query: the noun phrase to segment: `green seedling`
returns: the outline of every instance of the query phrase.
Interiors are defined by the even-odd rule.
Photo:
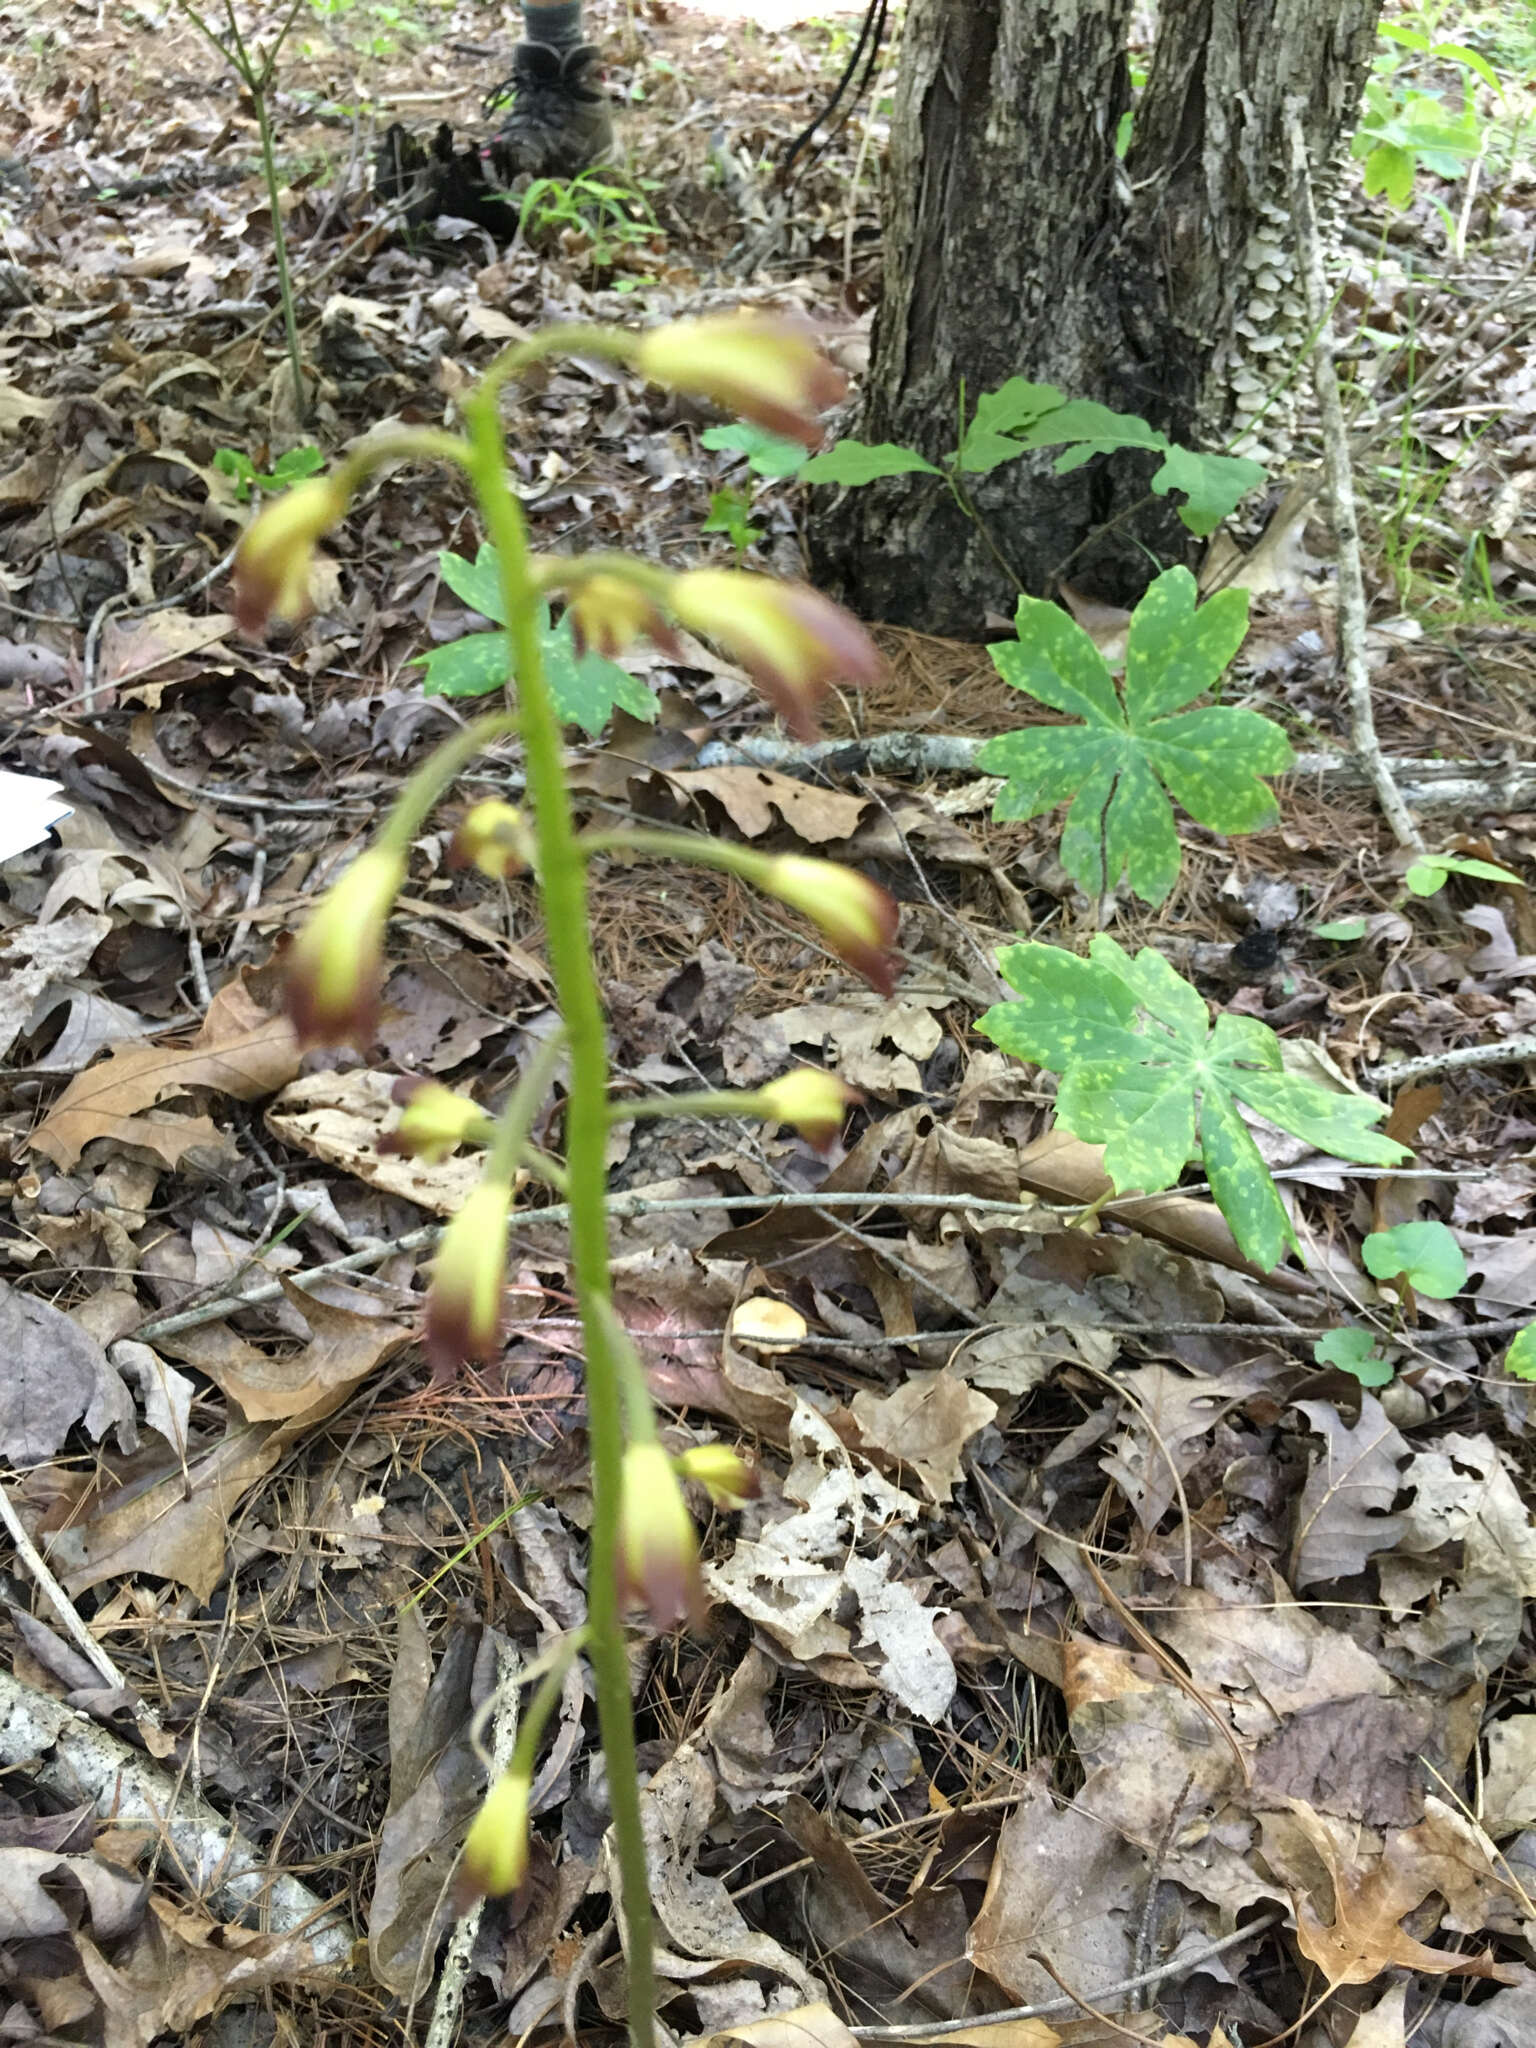
[[[1327,1332],[1313,1345],[1313,1356],[1319,1364],[1331,1365],[1350,1374],[1365,1388],[1386,1385],[1394,1376],[1393,1365],[1377,1351],[1374,1335],[1369,1331],[1354,1327],[1340,1327]]]
[[[1464,1289],[1467,1277],[1466,1260],[1452,1232],[1439,1221],[1409,1221],[1366,1237],[1361,1251],[1367,1271],[1378,1281],[1403,1281],[1416,1293],[1435,1299],[1448,1299]]]
[[[708,516],[699,528],[702,533],[722,533],[730,540],[739,565],[746,552],[761,536],[764,529],[753,524],[750,515],[750,500],[744,492],[731,486],[725,486],[712,491]]]
[[[1417,858],[1405,873],[1405,882],[1413,895],[1423,898],[1433,897],[1442,887],[1452,873],[1516,887],[1525,886],[1520,877],[1494,863],[1466,856],[1447,854],[1425,854]]]
[[[267,495],[285,490],[302,480],[317,473],[324,465],[325,459],[320,449],[312,445],[304,445],[287,451],[277,459],[270,472],[259,472],[248,455],[234,448],[221,448],[214,454],[212,467],[234,481],[236,498],[241,504],[249,502],[253,488]]]

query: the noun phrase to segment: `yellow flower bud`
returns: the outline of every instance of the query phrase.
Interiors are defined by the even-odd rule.
[[[833,952],[882,993],[890,994],[895,984],[895,971],[889,950],[896,937],[899,921],[898,905],[882,887],[856,871],[834,862],[793,855],[773,857],[757,880],[762,888],[800,910],[819,927]]]
[[[406,874],[406,857],[381,844],[365,851],[326,892],[287,953],[285,984],[285,1004],[302,1045],[369,1044],[377,1026],[384,973],[384,943],[390,911]]]
[[[696,1534],[671,1457],[658,1442],[632,1444],[624,1454],[619,1535],[620,1584],[627,1599],[646,1608],[657,1627],[669,1628],[698,1615],[702,1607]]]
[[[681,657],[677,639],[652,597],[626,576],[601,570],[576,582],[566,605],[578,654],[590,648],[611,659],[638,638],[647,637],[673,657]]]
[[[485,1179],[471,1193],[443,1233],[433,1271],[426,1308],[426,1346],[435,1379],[445,1381],[467,1360],[493,1361],[500,1352],[507,1237],[512,1195],[509,1184]]]
[[[234,562],[236,617],[242,630],[253,635],[261,631],[272,614],[295,620],[308,608],[310,582],[316,543],[346,515],[350,495],[331,477],[316,477],[297,484],[264,508],[246,531]]]
[[[714,1505],[726,1509],[738,1509],[758,1495],[761,1486],[757,1469],[727,1444],[709,1443],[693,1446],[673,1459],[674,1468],[683,1478],[695,1481],[704,1487]]]
[[[532,864],[533,835],[524,814],[512,805],[492,798],[474,804],[459,822],[448,849],[447,864],[451,869],[472,865],[495,880],[523,872]]]
[[[529,1864],[529,1782],[523,1774],[508,1772],[491,1787],[465,1837],[454,1904],[461,1914],[477,1897],[499,1897],[513,1892],[524,1879]]]
[[[757,1091],[764,1115],[770,1120],[793,1125],[808,1142],[820,1151],[828,1151],[841,1130],[848,1108],[862,1100],[860,1093],[832,1074],[806,1067],[784,1075]]]
[[[648,380],[675,389],[698,394],[774,432],[816,448],[822,437],[817,415],[842,397],[847,381],[818,348],[814,330],[805,322],[784,316],[726,313],[673,322],[647,331],[639,339],[635,365]]]
[[[706,569],[683,572],[674,579],[669,601],[679,620],[693,632],[712,638],[751,673],[785,723],[798,738],[815,737],[814,706],[833,682],[869,684],[881,673],[881,656],[865,629],[853,616],[808,586],[744,572]]]
[[[398,1078],[391,1089],[392,1100],[403,1109],[398,1124],[378,1140],[378,1152],[417,1158],[428,1164],[440,1164],[462,1144],[471,1142],[486,1143],[494,1132],[494,1119],[477,1103],[438,1082],[418,1076],[405,1076]]]

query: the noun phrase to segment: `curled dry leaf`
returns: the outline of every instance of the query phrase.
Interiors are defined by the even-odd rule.
[[[379,1136],[398,1121],[399,1112],[391,1097],[393,1079],[388,1073],[359,1069],[345,1073],[324,1072],[303,1077],[284,1088],[265,1114],[268,1129],[287,1144],[392,1195],[399,1196],[436,1215],[454,1216],[480,1181],[483,1161],[478,1151],[455,1156],[434,1164],[414,1158],[378,1153]]]
[[[238,978],[219,990],[195,1038],[187,1046],[135,1045],[114,1048],[102,1062],[77,1075],[27,1142],[67,1172],[97,1138],[152,1152],[168,1166],[175,1166],[194,1145],[224,1146],[224,1139],[209,1118],[162,1106],[201,1090],[250,1102],[274,1093],[298,1072],[299,1057],[291,1025],[261,1008]]]
[[[45,1302],[24,1295],[0,1281],[0,1354],[7,1367],[0,1379],[0,1456],[15,1464],[38,1464],[59,1448],[75,1423],[83,1419],[87,1433],[96,1440],[113,1428],[123,1449],[132,1450],[135,1439],[134,1412],[126,1387],[98,1342],[76,1320]]]

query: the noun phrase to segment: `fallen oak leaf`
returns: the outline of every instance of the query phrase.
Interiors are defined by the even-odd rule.
[[[285,1017],[272,1015],[260,1007],[240,978],[218,991],[193,1042],[181,1047],[134,1045],[112,1047],[105,1059],[77,1076],[27,1141],[30,1148],[45,1153],[63,1172],[72,1169],[89,1143],[101,1138],[149,1151],[173,1168],[194,1144],[224,1145],[224,1138],[209,1118],[168,1113],[143,1114],[199,1088],[247,1102],[274,1093],[298,1073],[299,1055],[292,1028]]]
[[[1333,1920],[1325,1923],[1310,1898],[1295,1889],[1292,1894],[1298,1947],[1323,1973],[1331,1989],[1371,1982],[1389,1968],[1397,1967],[1434,1974],[1468,1974],[1508,1984],[1523,1982],[1526,1974],[1517,1967],[1498,1964],[1489,1950],[1470,1955],[1429,1948],[1406,1933],[1400,1923],[1436,1886],[1418,1863],[1397,1852],[1398,1838],[1389,1838],[1380,1858],[1366,1871],[1345,1865],[1328,1825],[1305,1801],[1293,1799],[1286,1802],[1328,1873],[1333,1889]]]

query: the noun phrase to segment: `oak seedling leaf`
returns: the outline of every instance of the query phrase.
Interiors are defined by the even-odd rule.
[[[617,707],[649,723],[656,718],[659,706],[652,689],[611,660],[592,650],[578,655],[568,618],[551,626],[548,605],[540,605],[540,634],[547,682],[561,723],[577,725],[594,738],[602,731]],[[508,682],[513,668],[506,632],[472,633],[414,659],[424,671],[423,694],[473,698],[498,690]],[[444,550],[438,555],[443,579],[462,601],[503,628],[506,622],[495,549],[483,543],[474,562]]]
[[[1023,821],[1072,800],[1060,849],[1066,871],[1089,893],[1099,895],[1125,872],[1134,894],[1154,906],[1166,898],[1178,874],[1180,851],[1170,796],[1201,824],[1223,833],[1253,832],[1276,816],[1274,795],[1258,777],[1284,771],[1294,758],[1280,727],[1252,710],[1217,705],[1184,712],[1180,708],[1214,685],[1239,648],[1246,630],[1248,594],[1229,588],[1196,609],[1196,585],[1189,571],[1175,567],[1154,580],[1131,617],[1122,690],[1089,635],[1055,604],[1021,597],[1016,617],[1018,639],[989,650],[1004,681],[1082,724],[1024,728],[988,740],[978,757],[978,766],[1007,780],[993,807],[995,819]]]
[[[841,441],[811,457],[798,472],[803,482],[859,486],[884,478],[909,473],[920,473],[942,476],[942,470],[912,449],[893,443],[869,444],[851,439]]]
[[[993,1006],[976,1026],[1002,1050],[1058,1073],[1057,1126],[1104,1148],[1104,1168],[1117,1192],[1155,1193],[1173,1186],[1191,1160],[1200,1160],[1215,1200],[1245,1256],[1270,1271],[1296,1243],[1277,1188],[1241,1113],[1240,1106],[1329,1154],[1372,1164],[1392,1164],[1408,1156],[1405,1148],[1373,1129],[1387,1106],[1362,1094],[1339,1092],[1285,1070],[1278,1038],[1255,1018],[1223,1012],[1212,1029],[1205,999],[1150,947],[1131,957],[1113,939],[1099,933],[1087,959],[1035,941],[1002,949],[999,966],[1018,999]]]
[[[1367,1269],[1376,1280],[1405,1279],[1415,1293],[1444,1300],[1460,1292],[1467,1283],[1466,1259],[1452,1232],[1442,1222],[1416,1219],[1366,1236],[1361,1252]]]
[[[801,442],[774,433],[750,422],[738,421],[708,428],[701,435],[701,444],[710,450],[734,452],[745,456],[751,473],[767,478],[781,478],[797,474],[810,458]]]

